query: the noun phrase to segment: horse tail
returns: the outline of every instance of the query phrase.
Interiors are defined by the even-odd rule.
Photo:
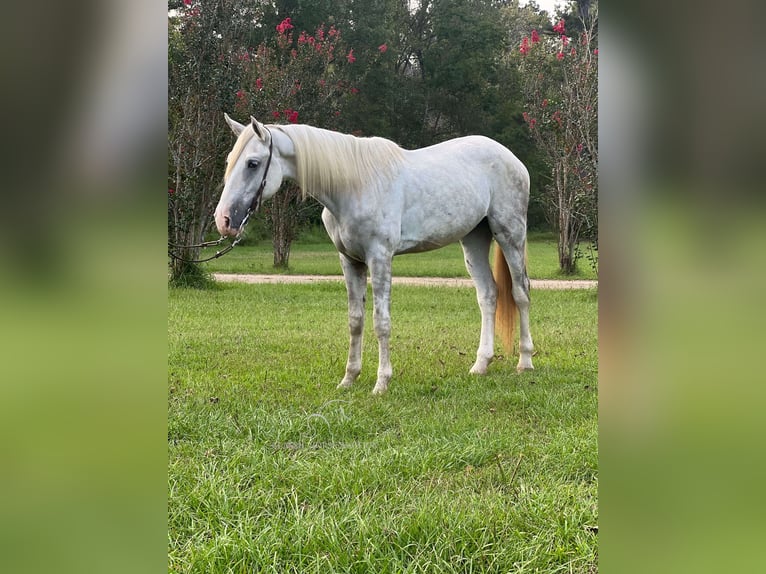
[[[496,323],[496,331],[500,336],[506,353],[510,354],[513,352],[515,321],[516,319],[517,307],[512,295],[512,279],[508,265],[502,250],[497,243],[495,246],[495,259],[493,269],[493,273],[497,288],[497,301],[495,321]]]

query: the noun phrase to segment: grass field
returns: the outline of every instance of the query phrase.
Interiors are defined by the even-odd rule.
[[[396,276],[468,277],[461,247],[457,243],[438,250],[419,254],[410,254],[394,258],[393,272]],[[295,274],[341,275],[341,268],[336,251],[323,229],[315,229],[294,244],[290,257],[290,267],[287,273]],[[577,274],[565,277],[559,274],[556,237],[549,233],[533,233],[529,235],[528,250],[528,273],[532,279],[597,279],[587,260],[580,260]],[[272,243],[267,238],[254,245],[239,245],[223,257],[204,264],[203,268],[211,272],[236,273],[274,273]],[[211,249],[210,254],[216,253]]]
[[[343,373],[347,348],[345,291],[342,283],[307,285],[220,285],[208,290],[171,289],[169,295],[169,572],[271,572],[275,573],[590,572],[597,571],[597,461],[597,296],[595,291],[541,291],[533,293],[532,330],[537,349],[534,372],[515,374],[515,358],[499,358],[484,378],[468,375],[478,342],[479,312],[472,288],[395,287],[392,302],[394,379],[386,396],[373,396],[377,355],[369,308],[365,336],[365,365],[355,388],[344,392],[334,389]]]

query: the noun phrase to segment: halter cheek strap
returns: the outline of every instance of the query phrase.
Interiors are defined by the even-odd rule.
[[[269,135],[270,142],[269,143],[269,155],[266,164],[261,184],[256,192],[248,212],[248,214],[253,211],[257,212],[260,208],[263,194],[267,181],[267,179],[273,155],[273,136],[268,128],[264,125],[263,127]]]
[[[238,230],[237,238],[235,245],[239,240],[240,236],[251,215],[259,210],[262,202],[263,193],[267,182],[267,179],[273,155],[273,136],[268,128],[264,124],[263,128],[268,132],[270,141],[269,144],[269,154],[264,171],[263,177],[249,208]]]

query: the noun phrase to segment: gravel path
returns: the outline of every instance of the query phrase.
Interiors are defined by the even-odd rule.
[[[239,282],[256,284],[260,283],[275,284],[305,284],[336,281],[343,281],[343,276],[297,275],[263,274],[236,274],[216,273],[212,275],[216,280],[224,282]],[[393,285],[464,287],[473,287],[472,279],[462,278],[407,277],[393,277]],[[582,289],[597,288],[598,282],[594,280],[541,280],[531,279],[531,289],[550,289],[554,290],[571,289]]]

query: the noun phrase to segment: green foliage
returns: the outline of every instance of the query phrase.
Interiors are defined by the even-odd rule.
[[[386,397],[372,397],[376,354],[369,307],[364,346],[366,361],[359,382],[348,393],[334,389],[342,373],[347,343],[344,287],[332,285],[227,285],[213,291],[171,290],[169,313],[168,471],[168,551],[170,572],[570,572],[596,571],[597,541],[592,527],[598,523],[597,368],[596,295],[592,292],[536,292],[531,322],[537,345],[537,371],[516,375],[512,359],[499,357],[484,378],[467,375],[478,338],[479,316],[473,289],[396,287],[394,297],[392,350],[396,377]]]
[[[421,0],[415,4],[398,0],[280,0],[261,4],[240,0],[216,0],[211,2],[169,3],[179,14],[169,20],[169,187],[176,193],[169,224],[172,233],[188,235],[188,240],[176,235],[174,243],[197,243],[209,222],[220,188],[224,160],[233,140],[221,117],[224,110],[234,113],[244,122],[251,113],[266,121],[297,121],[356,134],[388,137],[406,148],[426,146],[456,136],[478,133],[494,138],[510,148],[527,166],[531,175],[531,195],[528,219],[530,229],[550,229],[556,222],[546,191],[556,180],[551,174],[548,151],[531,133],[522,116],[528,104],[522,93],[524,76],[520,70],[519,43],[533,28],[552,35],[548,18],[536,6],[490,0]],[[326,34],[332,27],[342,32],[332,52],[297,42],[302,31],[316,39],[321,28]],[[319,223],[318,209],[300,211],[309,224]],[[568,30],[574,30],[573,3],[563,16]],[[591,217],[586,237],[596,241],[597,220]],[[293,218],[297,204],[284,198],[290,209],[275,209]],[[280,34],[276,28],[288,17],[293,28]],[[586,206],[596,214],[595,194],[591,193]],[[353,63],[346,58],[353,48]]]

